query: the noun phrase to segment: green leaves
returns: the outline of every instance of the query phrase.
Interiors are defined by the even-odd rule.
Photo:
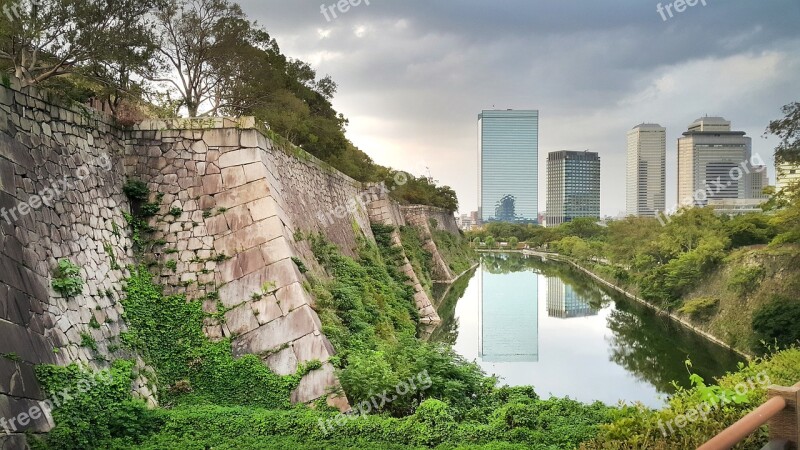
[[[60,259],[58,265],[53,276],[52,285],[53,289],[65,297],[73,297],[82,293],[83,287],[83,281],[80,275],[80,268],[67,259]]]

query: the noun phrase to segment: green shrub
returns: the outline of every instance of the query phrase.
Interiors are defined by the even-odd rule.
[[[739,269],[733,273],[729,280],[728,287],[731,291],[741,296],[746,295],[754,291],[759,285],[765,273],[764,268],[760,266],[747,266]]]
[[[800,338],[800,301],[776,296],[770,302],[756,311],[753,317],[752,324],[755,336],[754,348],[762,348],[761,341],[769,346],[776,345],[780,348],[785,348],[796,344]]]
[[[212,343],[203,333],[204,319],[212,315],[203,312],[202,301],[187,302],[184,296],[164,296],[162,288],[152,283],[152,276],[144,266],[131,268],[131,276],[126,282],[126,298],[121,301],[125,311],[124,316],[129,328],[122,336],[123,342],[137,350],[156,371],[159,391],[162,404],[190,403],[194,404],[203,403],[255,406],[270,408],[286,408],[290,406],[290,394],[300,381],[300,375],[283,377],[275,374],[255,355],[235,359],[232,355],[230,339]]]
[[[36,366],[36,374],[44,390],[50,393],[49,397],[54,407],[52,415],[56,425],[46,437],[34,439],[33,448],[60,450],[77,450],[109,448],[112,441],[119,444],[135,445],[163,426],[162,411],[148,409],[144,403],[131,397],[130,391],[133,380],[133,361],[116,360],[109,369],[96,373],[74,364],[66,367],[47,365]]]
[[[52,282],[53,289],[65,297],[72,297],[81,294],[83,290],[83,281],[80,275],[80,268],[67,259],[60,259],[58,263]]]
[[[145,202],[149,199],[150,190],[145,182],[140,180],[132,179],[128,179],[123,187],[123,191],[126,195],[131,201],[141,202]]]
[[[698,297],[686,301],[678,310],[678,312],[692,316],[694,318],[706,317],[710,315],[715,311],[719,304],[719,299],[712,297]]]

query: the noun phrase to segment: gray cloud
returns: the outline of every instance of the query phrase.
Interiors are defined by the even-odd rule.
[[[321,74],[331,74],[341,87],[333,104],[351,120],[349,138],[379,162],[421,173],[429,168],[435,178],[457,189],[464,212],[477,208],[476,117],[483,108],[537,108],[541,110],[540,169],[543,173],[547,152],[563,149],[593,149],[603,157],[603,213],[616,214],[624,208],[625,132],[642,121],[659,122],[668,128],[668,202],[675,202],[675,140],[691,121],[704,114],[723,115],[754,138],[754,148],[763,155],[771,155],[774,142],[760,139],[769,120],[779,117],[779,107],[795,99],[800,87],[800,3],[795,0],[709,0],[664,22],[651,1],[532,0],[474,1],[371,0],[328,23],[320,12],[321,1],[247,0],[241,6],[276,38],[286,54],[311,62]],[[540,177],[540,209],[544,209],[544,177]]]

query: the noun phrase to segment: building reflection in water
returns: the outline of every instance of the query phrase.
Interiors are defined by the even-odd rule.
[[[510,362],[538,362],[539,357],[538,330],[538,277],[531,276],[530,272],[522,272],[499,274],[488,274],[483,266],[479,275],[480,308],[479,317],[480,324],[479,357],[482,361],[495,363]]]
[[[558,277],[547,277],[547,309],[549,317],[567,319],[572,318],[593,316],[598,314],[598,309],[592,307],[588,299],[584,299],[577,293],[573,287],[565,283]]]

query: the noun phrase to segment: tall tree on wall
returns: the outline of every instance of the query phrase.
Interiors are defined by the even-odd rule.
[[[38,85],[61,76],[80,73],[101,84],[123,90],[130,87],[135,74],[151,71],[155,63],[151,57],[154,47],[153,28],[147,14],[160,6],[162,0],[40,0],[34,1],[0,0],[0,61],[7,67],[26,85]]]
[[[169,76],[153,80],[167,83],[178,92],[190,117],[215,115],[227,109],[236,109],[238,105],[232,102],[231,91],[253,81],[245,78],[242,72],[245,59],[252,56],[252,51],[274,49],[276,45],[263,30],[247,19],[240,6],[227,0],[170,0],[167,6],[156,14],[160,27],[161,42],[158,49],[169,66]]]

